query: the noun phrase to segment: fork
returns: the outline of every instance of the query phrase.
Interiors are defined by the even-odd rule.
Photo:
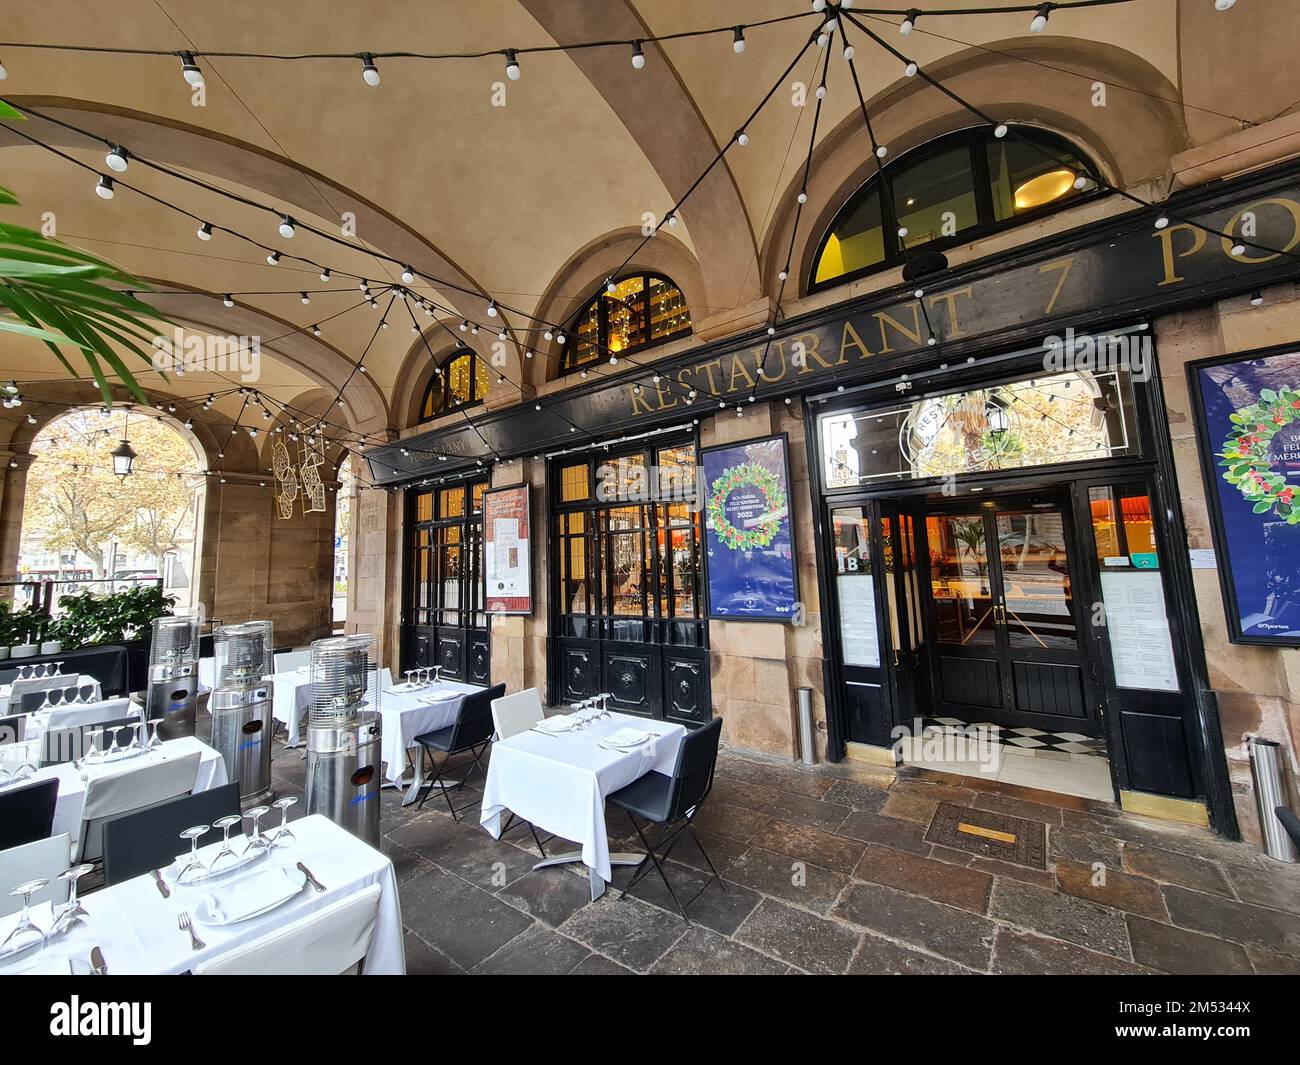
[[[203,949],[206,945],[197,935],[194,929],[189,915],[187,911],[181,911],[178,916],[178,925],[181,930],[189,933],[191,941],[192,950],[197,951]]]

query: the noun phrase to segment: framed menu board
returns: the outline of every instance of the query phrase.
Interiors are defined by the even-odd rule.
[[[527,483],[488,491],[484,495],[484,609],[490,613],[531,615],[533,608],[531,575],[530,530],[530,487]]]

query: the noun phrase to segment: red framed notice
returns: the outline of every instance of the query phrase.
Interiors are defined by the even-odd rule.
[[[531,615],[533,608],[531,575],[530,484],[487,491],[484,497],[484,602],[488,613]]]

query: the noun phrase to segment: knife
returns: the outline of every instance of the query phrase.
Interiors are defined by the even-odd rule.
[[[299,861],[297,865],[298,870],[304,873],[307,879],[312,885],[317,892],[323,892],[327,889],[319,882],[303,862]]]
[[[172,894],[162,878],[159,870],[153,869],[151,874],[160,893],[165,900]]]
[[[107,969],[104,957],[101,950],[98,946],[94,946],[90,953],[90,958],[93,975],[107,975]]]

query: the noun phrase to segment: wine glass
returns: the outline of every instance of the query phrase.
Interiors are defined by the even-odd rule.
[[[11,897],[21,896],[23,901],[20,919],[15,927],[0,945],[0,958],[12,956],[33,948],[44,948],[47,936],[30,918],[30,896],[48,885],[48,879],[36,879],[17,886],[9,892]]]
[[[80,877],[93,870],[93,864],[88,863],[75,866],[59,874],[58,879],[69,882],[69,896],[68,901],[59,914],[52,929],[52,934],[64,933],[79,925],[85,924],[84,918],[90,916],[78,900],[77,883]]]
[[[65,662],[61,661],[56,661],[54,664],[54,676],[62,675],[62,668]]]
[[[146,749],[143,740],[143,736],[144,722],[136,720],[129,725],[131,739],[127,749],[131,752],[137,753],[142,752]]]
[[[158,728],[163,722],[164,718],[154,718],[147,722],[151,729],[151,734],[147,745],[147,749],[152,750],[158,749],[162,746],[162,742],[158,735]]]
[[[79,698],[78,702],[87,703],[93,701],[93,697],[95,692],[95,688],[93,684],[85,684],[78,687]]]
[[[201,879],[207,874],[207,867],[197,858],[198,840],[210,830],[210,825],[197,825],[183,830],[180,834],[181,839],[188,839],[192,845],[188,863],[183,867],[177,878],[177,884],[191,884]]]
[[[240,815],[226,815],[214,821],[214,827],[222,829],[223,833],[223,840],[221,849],[211,862],[210,871],[214,874],[218,872],[218,866],[224,862],[226,866],[239,864],[239,858],[231,847],[229,840],[229,834],[232,827],[241,823],[242,819]]]
[[[270,850],[271,845],[260,833],[260,818],[268,812],[270,807],[263,805],[254,807],[243,813],[244,817],[251,818],[253,823],[252,832],[244,851],[245,857],[255,850]]]
[[[61,689],[48,689],[45,694],[45,706],[51,709],[56,708],[63,702],[65,692]]]
[[[412,676],[416,670],[413,669],[403,670],[406,679],[405,686],[408,690],[413,687]]]
[[[441,665],[433,665],[434,677],[434,684],[441,684]]]
[[[26,664],[18,666],[19,670],[17,679],[24,681],[30,679],[30,674],[31,666]]]
[[[296,836],[289,828],[287,822],[288,809],[298,802],[297,796],[286,796],[276,800],[272,805],[280,810],[282,816],[281,821],[272,838],[272,846],[286,845],[291,841],[296,841]]]
[[[94,763],[102,759],[103,755],[99,748],[99,743],[104,733],[103,729],[90,728],[83,731],[83,738],[89,735],[90,745],[82,760],[86,763]]]

